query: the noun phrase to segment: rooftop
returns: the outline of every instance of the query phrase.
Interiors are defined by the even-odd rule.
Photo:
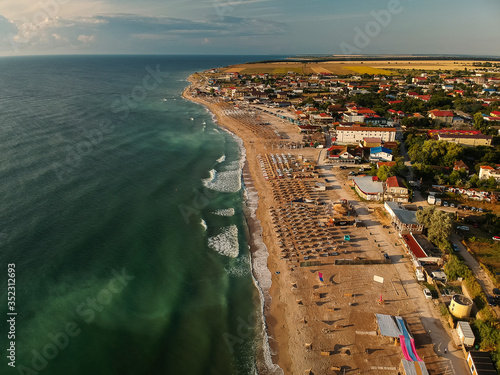
[[[458,327],[459,325],[461,329],[463,334],[464,334],[464,337],[471,338],[475,338],[475,336],[471,328],[469,323],[465,321],[459,321],[458,323]]]
[[[393,317],[394,316],[382,314],[376,314],[377,323],[379,327],[381,335],[385,336],[398,338],[401,334],[400,330],[397,325]]]
[[[380,138],[370,137],[372,138],[368,137],[370,138],[364,138],[363,140],[368,143],[380,143],[382,142]]]
[[[426,258],[427,254],[424,252],[415,239],[412,235],[405,234],[403,237],[404,240],[407,244],[411,252],[418,258]]]
[[[478,134],[471,135],[465,134],[439,134],[439,138],[442,139],[451,139],[455,138],[462,139],[472,138],[479,139],[492,139],[493,137],[488,135]]]
[[[447,111],[435,110],[431,110],[430,113],[436,117],[453,117],[454,115],[452,111]]]
[[[429,375],[429,373],[427,370],[424,362],[415,362],[402,359],[403,368],[404,368],[405,375]]]
[[[472,304],[472,302],[470,299],[463,295],[455,294],[452,298],[456,303],[461,305],[468,306]]]
[[[336,130],[339,131],[357,131],[355,132],[362,131],[371,131],[390,132],[396,132],[396,128],[390,128],[372,127],[368,127],[354,126],[350,127],[342,126],[338,126]]]
[[[390,154],[392,154],[392,150],[389,149],[381,146],[377,147],[374,147],[370,149],[370,153],[377,153],[384,152]]]
[[[358,186],[358,188],[366,194],[382,194],[383,192],[383,186],[381,182],[373,179],[373,176],[363,176],[361,177],[357,177],[353,178],[354,183]]]
[[[473,361],[476,369],[476,373],[479,375],[490,375],[497,374],[496,370],[494,366],[489,353],[488,352],[474,351],[476,350],[468,352]]]
[[[411,211],[404,209],[398,208],[400,207],[393,208],[391,207],[394,214],[398,219],[401,223],[409,225],[417,225],[421,224],[417,221],[416,217],[416,213],[415,211]],[[394,202],[387,202],[390,203],[396,203]]]
[[[388,188],[390,188],[394,187],[405,188],[405,186],[402,179],[398,176],[394,176],[387,178],[386,183],[386,184]]]

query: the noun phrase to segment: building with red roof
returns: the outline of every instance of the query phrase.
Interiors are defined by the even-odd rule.
[[[391,167],[396,165],[396,162],[394,161],[384,162],[380,161],[375,165],[377,165],[377,169],[378,169],[383,166],[386,166],[390,168]]]
[[[438,133],[438,140],[443,140],[447,142],[454,143],[464,146],[491,146],[491,144],[493,137],[488,135],[478,134],[473,135],[461,134],[446,134]]]
[[[479,179],[487,180],[491,177],[495,178],[495,179],[498,183],[500,180],[500,169],[496,169],[490,166],[480,166],[479,177]]]
[[[403,181],[403,179],[398,176],[393,176],[388,178],[387,179],[385,184],[386,186],[384,196],[384,201],[400,202],[404,203],[409,201],[409,192]]]
[[[455,161],[453,169],[454,170],[461,171],[459,170],[463,169],[469,173],[469,169],[467,165],[461,160],[456,160],[458,161]]]
[[[429,118],[439,122],[452,123],[454,115],[452,111],[438,110],[433,110],[429,111]]]

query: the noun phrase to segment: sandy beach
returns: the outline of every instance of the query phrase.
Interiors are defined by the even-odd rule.
[[[289,138],[285,141],[278,138],[275,130],[283,126],[282,121],[260,113],[256,115],[215,98],[205,98],[191,95],[201,83],[200,76],[194,75],[188,78],[191,84],[183,93],[183,97],[206,106],[216,117],[218,124],[241,138],[246,151],[246,159],[243,175],[249,195],[259,196],[255,219],[249,216],[250,241],[255,275],[263,292],[265,317],[272,362],[280,368],[268,364],[267,369],[259,369],[259,373],[286,374],[339,374],[343,372],[353,374],[398,374],[401,358],[401,348],[387,337],[380,336],[377,329],[375,313],[403,316],[415,338],[418,352],[425,362],[430,374],[444,374],[451,368],[459,372],[464,369],[462,353],[452,347],[446,327],[432,304],[426,302],[411,269],[410,261],[404,257],[395,232],[378,230],[382,227],[373,213],[373,207],[358,201],[344,179],[330,168],[306,171],[308,163],[315,164],[320,158],[320,149],[307,148],[295,149],[287,148],[295,133],[289,124]],[[295,178],[279,178],[271,158],[287,155],[280,163],[300,166]],[[344,209],[350,211],[342,213],[351,219],[355,216],[364,222],[363,227],[330,225],[333,217]],[[343,258],[373,263],[337,265]],[[444,358],[440,353],[443,347],[448,347],[448,357]],[[383,283],[373,282],[375,275],[386,279]],[[262,120],[271,121],[272,126],[258,125]],[[326,190],[318,189],[317,183],[326,184]],[[336,202],[348,201],[346,208]],[[391,261],[386,263],[384,254],[389,255]]]

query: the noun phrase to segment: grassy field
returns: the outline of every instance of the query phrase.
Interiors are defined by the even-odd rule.
[[[376,74],[387,75],[394,74],[398,70],[424,70],[428,71],[437,70],[460,70],[473,68],[473,61],[432,60],[412,61],[402,61],[336,61],[314,62],[305,63],[299,62],[280,62],[266,63],[244,64],[233,65],[221,70],[227,72],[238,72],[244,74],[257,74],[261,73],[278,74],[286,74],[290,71],[300,74],[325,73],[340,75],[366,74]]]
[[[489,239],[485,239],[484,238],[485,242],[467,240],[466,244],[472,251],[475,255],[479,262],[480,262],[487,266],[494,274],[500,273],[500,241],[494,241]]]
[[[356,73],[360,74],[364,74],[375,75],[375,74],[380,75],[393,75],[394,73],[395,72],[389,70],[371,67],[372,66],[367,66],[361,65],[363,66],[352,66],[347,69],[351,70]]]

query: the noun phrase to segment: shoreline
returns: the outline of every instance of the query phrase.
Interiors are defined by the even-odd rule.
[[[346,186],[347,173],[319,167],[317,174],[307,174],[310,160],[314,164],[322,154],[316,149],[306,147],[288,151],[304,163],[302,167],[292,160],[303,174],[295,175],[293,179],[282,179],[275,158],[282,164],[278,155],[288,148],[289,143],[278,143],[277,131],[284,131],[292,141],[298,142],[283,121],[277,120],[267,114],[262,114],[273,128],[259,126],[260,113],[243,110],[231,103],[209,96],[198,97],[194,91],[199,87],[206,89],[203,76],[195,73],[187,80],[192,84],[183,91],[184,98],[205,106],[212,114],[219,126],[233,135],[243,144],[246,157],[241,174],[247,195],[245,204],[249,245],[251,249],[252,275],[263,305],[263,329],[256,333],[268,338],[257,350],[257,364],[259,373],[270,374],[328,373],[345,369],[358,373],[369,373],[382,367],[395,373],[401,364],[400,348],[377,331],[376,314],[403,317],[414,335],[419,335],[418,350],[430,373],[441,373],[446,365],[435,345],[436,341],[452,345],[444,324],[430,323],[433,319],[441,322],[439,313],[427,304],[407,258],[399,245],[397,234],[391,230],[383,230],[380,220],[366,204],[359,201],[350,188]],[[362,226],[328,225],[333,216],[341,218],[347,217],[345,211],[353,210],[362,222]],[[462,367],[460,352],[451,352],[454,365]],[[355,258],[360,260],[368,259],[369,263],[336,263],[340,260]],[[264,348],[268,349],[269,366],[266,370],[262,360]],[[374,275],[382,275],[391,282],[374,283]],[[290,204],[300,198],[307,198],[304,204]],[[315,182],[323,182],[326,189],[317,189]],[[314,199],[326,203],[321,205],[309,205]],[[302,260],[319,259],[309,264],[303,264]],[[344,243],[347,233],[353,242]],[[264,269],[265,275],[259,275],[257,271]],[[263,247],[263,258],[257,256]]]
[[[256,322],[262,324],[262,330],[258,333],[263,336],[256,339],[262,339],[262,346],[257,352],[257,367],[259,374],[284,374],[283,370],[275,360],[286,356],[277,356],[276,344],[271,347],[271,341],[275,341],[272,327],[269,323],[277,320],[273,315],[274,309],[272,305],[273,296],[270,291],[273,283],[271,271],[267,262],[272,260],[269,248],[264,241],[264,228],[262,224],[262,212],[265,208],[260,197],[263,193],[256,183],[250,160],[256,160],[257,154],[254,148],[250,146],[249,140],[245,136],[244,131],[239,131],[237,124],[230,120],[226,121],[222,120],[221,111],[213,103],[194,97],[189,94],[195,84],[193,74],[187,78],[189,85],[182,91],[182,98],[204,106],[212,115],[217,125],[239,140],[243,160],[242,171],[243,188],[245,192],[245,214],[248,232],[248,244],[250,249],[252,278],[258,293],[261,305],[261,318]],[[264,363],[259,364],[258,358]]]

